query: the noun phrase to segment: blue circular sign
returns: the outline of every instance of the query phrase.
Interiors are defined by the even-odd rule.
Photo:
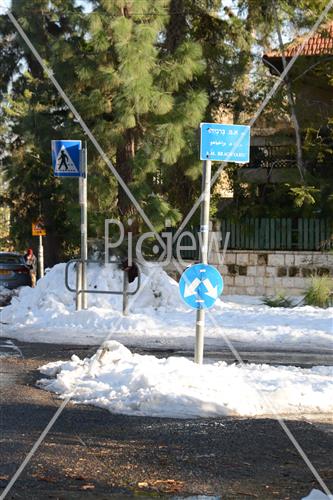
[[[195,264],[185,270],[181,277],[179,284],[180,295],[185,303],[189,306],[195,309],[211,308],[220,294],[222,293],[223,287],[223,281],[222,277],[216,268],[210,265],[202,264]]]

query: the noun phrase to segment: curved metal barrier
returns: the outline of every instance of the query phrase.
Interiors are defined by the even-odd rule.
[[[77,289],[71,288],[68,282],[69,266],[73,263],[82,263],[81,259],[72,259],[66,263],[65,274],[65,285],[68,290],[77,293]],[[79,291],[82,293],[91,293],[108,294],[123,295],[123,291],[114,291],[90,289],[83,289]],[[138,291],[141,285],[141,272],[138,266],[138,281],[137,288],[132,292],[127,292],[127,295],[135,295]],[[99,261],[87,260],[86,263],[102,263]],[[119,263],[115,262],[111,262],[108,264],[113,264],[119,266]],[[126,271],[124,271],[125,276]]]
[[[77,274],[82,272],[82,264],[95,263],[101,264],[101,261],[91,260],[82,261],[81,259],[71,259],[66,263],[65,272],[65,285],[67,289],[71,292],[76,293],[76,305],[77,303],[76,310],[80,310],[82,306],[78,306],[79,302],[78,297],[82,297],[84,293],[91,294],[100,294],[123,295],[123,313],[126,315],[128,312],[128,296],[135,295],[140,288],[141,284],[141,275],[140,268],[137,266],[138,275],[137,286],[134,291],[128,291],[128,272],[125,270],[123,270],[124,275],[123,284],[123,290],[121,291],[104,290],[92,289],[83,289],[80,285],[80,278],[78,279],[79,274]],[[72,288],[69,283],[69,268],[72,264],[76,264],[76,288]],[[110,262],[109,264],[119,267],[119,262]]]
[[[68,282],[68,271],[71,264],[77,263],[81,263],[83,261],[80,259],[72,259],[67,262],[65,270],[65,285],[67,289],[71,292],[77,292],[76,288],[71,288]],[[92,289],[94,290],[87,289],[89,290],[80,290],[81,293],[104,293],[114,295],[123,295],[124,293],[123,291],[101,290]],[[132,292],[127,292],[127,295],[135,295],[138,291],[141,285],[141,274],[140,269],[137,265],[138,269],[138,283],[136,289]],[[102,262],[98,260],[85,260],[86,264],[99,264]],[[107,264],[113,264],[119,267],[119,262],[110,262]],[[126,271],[124,271],[125,276]]]

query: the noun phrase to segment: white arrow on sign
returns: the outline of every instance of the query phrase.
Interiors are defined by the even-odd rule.
[[[200,279],[196,278],[195,278],[193,282],[188,285],[189,284],[185,284],[184,296],[185,298],[195,294],[195,291],[198,286],[201,283]]]
[[[204,281],[203,279],[203,284],[204,284],[207,290],[208,291],[204,293],[214,299],[216,299],[218,296],[217,286],[213,287],[209,279],[205,279]]]

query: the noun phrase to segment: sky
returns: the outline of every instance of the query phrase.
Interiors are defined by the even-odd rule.
[[[11,1],[12,0],[0,0],[0,14],[4,14],[7,8],[9,8]]]
[[[0,0],[0,14],[4,14],[11,4],[11,0]],[[82,4],[83,6],[88,7],[89,2],[86,0],[78,0],[77,2],[78,4]]]

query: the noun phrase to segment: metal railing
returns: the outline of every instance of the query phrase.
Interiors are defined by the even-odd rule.
[[[88,289],[82,289],[82,280],[80,276],[82,276],[82,265],[83,263],[81,259],[71,259],[66,263],[65,272],[65,287],[71,292],[76,293],[76,311],[81,309],[80,303],[81,304],[80,298],[84,294],[98,294],[123,295],[123,314],[128,315],[128,297],[136,294],[140,288],[141,284],[141,274],[140,269],[137,265],[137,288],[133,291],[128,291],[128,287],[129,283],[127,270],[123,270],[123,291],[116,290],[114,291],[110,290]],[[69,283],[69,268],[72,264],[76,264],[75,268],[76,272],[76,287],[72,288]],[[91,260],[86,260],[85,264],[94,263],[101,264],[101,261]],[[109,262],[108,265],[116,265],[119,269],[119,262]]]
[[[293,163],[296,167],[296,151],[294,146],[290,145],[265,145],[261,146],[251,146],[250,151],[250,161],[248,165],[245,166],[248,168],[271,168],[274,163],[274,168],[281,168],[290,167]]]
[[[279,217],[244,217],[237,221],[230,219],[223,218],[220,220],[221,240],[220,244],[222,249],[225,243],[225,239],[229,232],[228,241],[228,250],[263,250],[318,251],[328,251],[333,249],[333,222],[331,218],[319,217],[306,218],[304,217],[287,218]],[[184,249],[179,252],[183,260],[198,260],[199,256],[199,243],[198,234],[199,228],[193,226],[186,228],[194,237],[196,244],[196,248],[191,249],[192,239],[188,235],[182,236],[182,245],[186,246],[190,249]],[[173,245],[173,256],[176,257],[175,244]],[[176,231],[171,229],[173,233]]]

